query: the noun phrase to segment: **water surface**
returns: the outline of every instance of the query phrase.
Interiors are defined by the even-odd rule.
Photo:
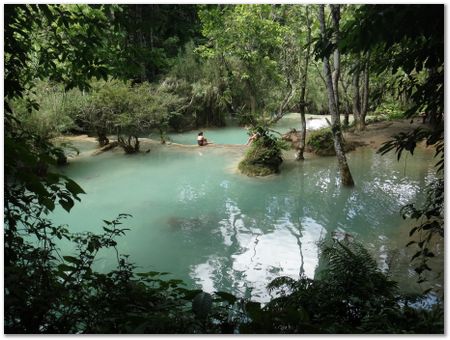
[[[267,301],[269,297],[265,287],[276,276],[287,275],[297,279],[301,272],[313,278],[319,262],[318,242],[331,237],[334,232],[350,234],[368,248],[378,261],[381,268],[389,268],[404,290],[417,290],[413,270],[409,266],[410,252],[404,248],[411,223],[403,221],[399,213],[402,205],[423,200],[422,187],[434,178],[432,151],[418,150],[417,155],[398,161],[392,156],[379,156],[369,147],[360,148],[347,156],[356,184],[354,189],[342,188],[339,181],[335,157],[320,158],[310,157],[304,162],[293,161],[293,152],[286,153],[280,174],[263,178],[251,178],[238,174],[235,169],[245,150],[245,146],[207,147],[164,145],[153,147],[151,152],[128,156],[118,151],[92,156],[87,152],[96,145],[83,142],[81,147],[85,152],[64,169],[64,173],[79,183],[87,193],[69,214],[58,208],[52,218],[59,224],[68,223],[72,231],[101,232],[102,219],[111,220],[121,213],[128,213],[134,216],[125,223],[132,229],[119,242],[119,252],[129,255],[140,271],[166,271],[186,281],[190,287],[198,287],[208,291],[226,290],[243,297],[251,297],[260,301]],[[103,251],[95,265],[98,270],[109,270],[115,265],[114,252]],[[246,140],[245,129],[234,135],[232,128],[217,131],[215,138],[223,137],[236,144]]]
[[[246,129],[238,126],[236,121],[232,121],[224,128],[208,128],[202,129],[208,141],[218,144],[245,144],[249,137]],[[290,129],[295,128],[299,130],[301,126],[300,115],[297,113],[289,113],[276,123],[272,129],[281,134],[288,132]],[[328,124],[325,118],[330,119],[330,116],[306,115],[306,130],[316,130],[328,126]],[[175,143],[186,144],[196,144],[196,135],[192,132],[188,132],[186,133],[173,133],[169,134],[169,139]],[[157,139],[158,135],[154,134],[150,136]]]

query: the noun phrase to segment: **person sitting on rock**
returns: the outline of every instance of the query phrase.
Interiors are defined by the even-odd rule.
[[[258,132],[254,130],[253,131],[248,139],[247,143],[246,144],[246,145],[250,145],[252,143],[262,135]],[[250,128],[247,128],[247,130],[251,131]]]
[[[259,136],[257,133],[253,133],[249,138],[246,144],[247,145],[248,145],[255,141]]]
[[[206,138],[204,137],[203,132],[199,132],[197,138],[197,142],[199,146],[204,146],[208,144],[208,142]]]

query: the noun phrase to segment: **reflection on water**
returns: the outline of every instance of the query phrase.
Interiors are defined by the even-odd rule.
[[[433,178],[432,153],[419,150],[414,159],[409,159],[407,167],[393,157],[376,155],[371,148],[361,148],[347,156],[357,185],[354,189],[340,187],[335,158],[312,158],[300,163],[288,158],[284,162],[281,174],[264,178],[248,178],[230,170],[230,164],[236,164],[245,152],[245,147],[231,149],[214,147],[202,149],[158,146],[149,154],[130,156],[106,153],[95,157],[86,157],[75,160],[64,171],[84,188],[87,194],[69,215],[60,208],[53,216],[56,223],[68,223],[73,231],[88,230],[101,233],[101,219],[114,219],[120,212],[134,215],[127,223],[132,228],[119,243],[121,253],[129,254],[142,271],[153,270],[168,271],[185,280],[189,285],[211,291],[225,290],[261,301],[267,301],[269,297],[265,287],[271,280],[280,275],[298,278],[301,273],[314,278],[319,262],[318,242],[331,236],[336,231],[350,234],[365,245],[374,256],[383,270],[390,271],[403,289],[410,291],[419,290],[415,282],[415,273],[409,265],[412,250],[405,248],[410,225],[401,218],[399,211],[404,204],[423,200],[421,189]],[[105,250],[95,265],[102,271],[114,266],[114,256]],[[434,267],[441,268],[444,261],[437,259]],[[434,252],[443,258],[443,246]],[[434,278],[433,284],[442,284],[443,278]]]

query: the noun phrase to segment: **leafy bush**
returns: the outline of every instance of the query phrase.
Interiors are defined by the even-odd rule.
[[[323,128],[309,133],[309,137],[306,143],[308,148],[306,148],[308,152],[312,152],[320,156],[328,156],[335,155],[334,144],[332,132],[330,128]]]
[[[248,333],[325,333],[329,334],[338,333],[381,333],[385,334],[406,333],[443,333],[442,315],[442,305],[438,305],[431,311],[416,309],[409,306],[409,298],[403,297],[397,292],[397,284],[379,270],[375,262],[361,244],[335,240],[331,243],[326,243],[321,246],[322,254],[322,269],[314,280],[303,276],[298,280],[287,277],[280,277],[272,281],[267,288],[278,293],[278,297],[271,300],[266,306],[254,305],[248,310],[251,321],[241,326],[241,331]]]
[[[386,103],[383,103],[377,107],[374,113],[376,116],[380,116],[385,120],[392,120],[401,119],[405,118],[405,113],[406,109],[400,103],[394,102],[390,102]]]
[[[311,132],[308,139],[306,143],[306,150],[320,156],[330,156],[335,155],[334,142],[332,132],[330,128],[323,128],[318,130]],[[364,144],[356,141],[352,142],[348,142],[343,139],[343,147],[345,152],[353,151],[357,147]]]
[[[27,96],[32,98],[40,108],[29,108],[25,99],[21,98],[15,100],[12,104],[15,113],[21,120],[26,129],[35,133],[44,138],[52,138],[57,136],[72,129],[75,125],[73,120],[67,112],[67,110],[76,105],[80,98],[72,93],[65,93],[62,85],[47,81],[41,81],[36,84],[32,94],[30,92]]]
[[[97,133],[100,145],[109,143],[107,135],[115,133],[121,147],[128,153],[133,153],[139,151],[139,143],[138,136],[143,133],[147,133],[154,129],[159,130],[163,142],[164,135],[168,128],[171,118],[178,115],[178,111],[183,103],[183,98],[169,91],[165,84],[158,85],[145,82],[134,86],[129,82],[111,80],[92,83],[92,90],[88,96],[86,105],[77,113],[76,120],[82,125]]]
[[[232,111],[232,95],[229,80],[224,75],[223,66],[220,61],[214,58],[206,60],[199,57],[195,52],[195,47],[191,41],[186,46],[185,52],[179,55],[177,61],[169,75],[164,82],[171,84],[176,93],[183,92],[183,96],[187,99],[182,111],[182,115],[178,116],[175,120],[171,121],[171,126],[177,130],[183,130],[201,127],[214,126],[218,127],[225,126],[225,120],[226,114]]]

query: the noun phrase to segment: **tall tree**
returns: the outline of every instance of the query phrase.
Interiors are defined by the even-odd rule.
[[[410,116],[425,112],[433,123],[434,130],[439,133],[443,132],[444,98],[444,5],[418,5],[365,5],[358,7],[352,20],[347,21],[342,29],[344,33],[341,40],[340,47],[347,53],[371,52],[371,67],[374,73],[381,73],[389,69],[393,75],[398,75],[399,81],[397,85],[402,92],[410,97],[414,105],[405,113]],[[425,77],[421,71],[426,70]]]
[[[367,52],[364,57],[358,57],[353,70],[352,82],[353,96],[353,112],[357,130],[361,131],[365,130],[366,125],[365,120],[367,113],[368,109],[369,93],[369,55]],[[360,82],[362,77],[362,83]]]
[[[302,56],[304,61],[303,65],[303,69],[301,78],[300,89],[299,108],[301,119],[300,137],[300,141],[299,148],[296,154],[296,160],[305,160],[303,155],[305,147],[306,141],[306,121],[305,117],[306,105],[306,92],[308,76],[308,68],[310,59],[311,47],[311,39],[312,23],[310,19],[309,12],[309,7],[310,6],[306,5],[305,12],[305,18],[307,34],[306,43],[306,49],[303,56]]]
[[[409,233],[422,242],[410,241],[409,245],[416,244],[419,249],[412,259],[419,262],[415,270],[419,274],[430,269],[425,262],[434,255],[429,253],[429,242],[435,242],[433,235],[444,236],[444,99],[444,37],[445,25],[443,5],[416,4],[412,5],[364,5],[357,10],[353,20],[347,22],[342,47],[348,52],[358,53],[363,52],[371,52],[376,60],[371,67],[379,74],[388,70],[399,78],[398,87],[400,91],[411,99],[413,105],[404,113],[408,118],[424,113],[431,123],[431,129],[415,129],[407,133],[400,134],[384,144],[379,151],[382,155],[394,149],[399,160],[404,150],[413,154],[417,143],[425,138],[428,145],[433,145],[436,150],[436,157],[440,158],[436,164],[437,176],[429,183],[426,202],[423,208],[412,205],[404,207],[404,215],[417,220]]]
[[[331,10],[332,26],[332,36],[331,41],[335,47],[333,53],[333,65],[334,69],[332,73],[333,94],[334,94],[337,112],[338,125],[340,123],[340,104],[339,87],[338,87],[341,70],[341,64],[340,51],[337,45],[339,41],[340,29],[339,30],[340,14],[340,5],[330,5]]]
[[[283,79],[280,68],[279,57],[284,43],[285,31],[277,13],[277,9],[270,5],[221,5],[206,7],[200,11],[199,15],[203,26],[201,31],[208,40],[198,49],[204,57],[211,59],[219,56],[231,74],[234,81],[232,95],[241,100],[241,106],[245,105],[246,109],[254,114],[268,109],[267,102],[275,102],[274,97],[279,97],[273,89],[281,83]],[[289,100],[292,89],[288,82],[286,86],[287,96],[283,93],[282,97]],[[279,111],[281,99],[277,104],[270,107],[270,111]]]
[[[55,164],[55,156],[59,155],[60,151],[40,136],[26,130],[8,103],[18,98],[29,99],[30,106],[37,108],[37,104],[30,99],[34,80],[47,78],[59,80],[68,88],[74,87],[87,88],[90,77],[107,77],[107,62],[99,52],[105,44],[105,33],[110,28],[106,13],[108,8],[103,6],[93,7],[85,5],[5,5],[5,87],[4,98],[5,102],[4,139],[5,150],[4,215],[4,240],[5,300],[5,313],[10,321],[8,325],[13,332],[38,333],[45,327],[44,317],[53,306],[55,295],[53,281],[48,274],[55,260],[53,253],[54,245],[46,241],[62,231],[63,227],[53,227],[43,216],[54,209],[57,202],[68,212],[84,191],[73,181],[63,175],[52,172],[51,164]],[[36,42],[35,38],[40,33],[44,39]],[[15,324],[21,324],[20,328],[15,328]],[[31,245],[27,240],[34,240]]]
[[[324,5],[319,5],[319,18],[321,33],[322,45],[332,43],[334,50],[335,69],[334,78],[332,75],[329,60],[328,52],[324,51],[322,58],[323,58],[323,68],[327,91],[328,99],[328,104],[331,117],[331,127],[333,135],[334,146],[339,166],[341,178],[341,183],[345,186],[354,186],[354,182],[349,168],[343,147],[342,133],[340,125],[340,120],[338,104],[339,98],[337,94],[338,89],[339,71],[339,54],[337,43],[338,45],[339,30],[338,32],[340,15],[339,14],[340,9],[339,5],[331,5],[333,28],[331,42],[327,36],[325,21]]]
[[[115,37],[115,43],[121,47],[121,57],[114,62],[118,72],[123,78],[132,79],[136,82],[153,81],[160,75],[169,70],[178,54],[189,40],[199,38],[199,21],[197,15],[197,5],[138,4],[120,5],[121,11],[117,13],[111,21],[116,27],[120,28],[121,33]]]

